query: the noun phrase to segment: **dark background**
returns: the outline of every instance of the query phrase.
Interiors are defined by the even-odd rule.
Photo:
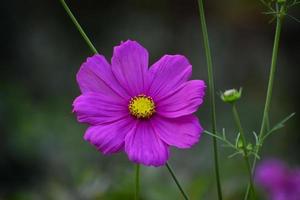
[[[58,0],[35,0],[21,1],[1,1],[0,8],[1,40],[0,81],[0,200],[24,200],[53,199],[57,200],[78,199],[122,200],[133,199],[134,179],[134,167],[123,153],[111,156],[103,156],[81,138],[87,126],[77,123],[71,111],[72,100],[80,94],[74,76],[83,61],[92,54],[64,11]],[[208,80],[196,0],[125,0],[121,1],[99,0],[69,0],[67,2],[100,53],[105,55],[110,61],[113,46],[118,45],[121,40],[131,39],[140,42],[150,53],[150,64],[165,54],[184,54],[193,65],[193,78]],[[274,33],[274,23],[268,23],[272,16],[261,14],[265,10],[258,0],[231,0],[227,1],[211,0],[206,3],[207,20],[215,70],[216,92],[226,89],[243,87],[244,91],[239,107],[242,121],[250,140],[252,131],[259,131],[266,90]],[[277,73],[270,117],[273,124],[293,112],[299,113],[299,87],[300,24],[288,17],[284,23],[281,40]],[[190,150],[173,149],[170,162],[192,199],[216,199],[216,188],[213,169],[212,144],[210,136],[204,135],[199,143]],[[299,116],[296,115],[287,126],[268,140],[263,148],[263,158],[273,157],[285,160],[292,168],[300,165],[299,149],[300,151]],[[150,200],[182,199],[166,168],[142,167],[141,190],[142,199]],[[241,199],[247,180],[243,161],[239,158],[227,159],[232,151],[221,146],[221,174],[225,199]],[[233,138],[236,134],[229,105],[225,105],[217,97],[218,129],[226,128],[228,136]],[[197,114],[205,128],[210,129],[208,98]],[[299,6],[290,10],[290,15],[300,18]]]

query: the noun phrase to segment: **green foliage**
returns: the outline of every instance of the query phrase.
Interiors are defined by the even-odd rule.
[[[247,153],[248,155],[252,155],[259,159],[260,159],[260,156],[255,152],[257,152],[257,148],[260,148],[268,137],[273,133],[280,129],[284,127],[287,121],[291,119],[295,114],[294,112],[277,123],[261,138],[257,136],[256,132],[252,131],[255,143],[254,144],[250,143],[249,142],[246,146]],[[222,133],[214,134],[206,130],[203,132],[223,142],[225,144],[222,146],[228,147],[234,150],[232,154],[227,157],[232,158],[235,156],[238,155],[246,156],[243,150],[243,141],[242,141],[240,133],[238,133],[235,139],[235,142],[231,142],[226,136],[225,130],[224,127]]]

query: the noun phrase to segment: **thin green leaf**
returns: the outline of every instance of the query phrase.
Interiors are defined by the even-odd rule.
[[[243,154],[239,151],[236,152],[228,156],[228,158],[232,158],[239,154]]]
[[[300,20],[295,17],[292,16],[288,14],[286,15],[295,21],[299,23],[300,23]]]
[[[204,134],[205,133],[222,141],[228,145],[228,146],[233,148],[236,149],[234,145],[229,141],[224,138],[221,137],[206,130],[204,130]]]
[[[206,130],[204,130],[204,134],[205,133],[220,140],[222,141],[226,141],[221,137]]]
[[[277,15],[278,13],[273,11],[269,11],[267,12],[262,12],[262,14],[269,15]]]
[[[260,157],[256,152],[252,151],[248,153],[250,154],[248,155],[253,155],[258,159],[260,160]]]
[[[223,127],[222,132],[223,138],[226,139],[225,127],[224,129]]]
[[[286,122],[290,119],[296,114],[294,113],[291,114],[282,120],[278,123],[268,132],[266,134],[262,139],[263,142],[269,135],[270,135],[276,131],[284,127]]]
[[[240,139],[240,133],[238,133],[238,134],[235,141],[235,147],[238,148],[238,144]]]
[[[253,133],[255,140],[256,145],[260,144],[259,143],[259,139],[255,131],[253,131]]]
[[[266,3],[264,0],[259,0],[265,7],[272,11],[276,11],[272,8],[271,4]]]
[[[287,7],[288,8],[295,6],[298,4],[300,4],[300,1],[294,0],[292,4],[291,2]]]

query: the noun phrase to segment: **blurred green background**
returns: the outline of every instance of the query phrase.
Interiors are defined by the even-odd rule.
[[[74,98],[80,94],[75,79],[75,75],[81,64],[91,53],[57,0],[35,0],[21,1],[1,1],[0,10],[1,34],[0,95],[0,200],[69,200],[132,200],[134,188],[134,166],[123,153],[110,156],[103,156],[82,139],[86,126],[76,122],[71,105]],[[121,1],[99,0],[66,1],[102,55],[103,53],[110,61],[113,46],[118,45],[121,40],[133,39],[139,42],[150,51],[150,64],[165,54],[184,54],[193,65],[193,78],[208,80],[196,0],[125,0]],[[217,91],[243,86],[244,92],[243,97],[239,104],[241,119],[250,139],[252,130],[258,131],[261,120],[274,33],[274,23],[269,24],[270,16],[260,14],[265,10],[258,0],[231,0],[227,1],[211,0],[206,2],[207,20],[215,70],[216,87]],[[287,17],[283,27],[278,68],[272,105],[271,122],[275,122],[293,112],[299,113],[299,84],[300,24]],[[172,149],[170,161],[183,185],[193,199],[217,199],[213,167],[211,138],[204,134],[201,141],[191,149],[187,150]],[[282,159],[292,166],[299,166],[300,135],[298,131],[300,127],[298,114],[287,126],[268,140],[263,148],[263,158],[274,157]],[[174,200],[182,198],[165,168],[141,167],[141,195],[143,200]],[[237,200],[241,199],[247,182],[244,164],[240,158],[228,159],[232,151],[220,145],[221,175],[225,199]],[[236,134],[230,108],[217,98],[218,129],[226,128],[228,136],[233,138]],[[204,127],[210,130],[208,98],[197,114]],[[299,8],[293,8],[289,14],[300,18]]]

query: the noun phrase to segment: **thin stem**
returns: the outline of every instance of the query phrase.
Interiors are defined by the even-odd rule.
[[[274,41],[272,53],[272,57],[271,62],[270,71],[268,84],[267,93],[264,109],[263,115],[260,132],[259,135],[259,141],[262,139],[265,134],[266,129],[268,121],[268,117],[270,109],[271,102],[273,89],[274,81],[275,77],[277,60],[279,47],[280,38],[283,20],[284,16],[285,8],[285,4],[281,5],[281,6],[279,14],[277,15],[276,26]],[[253,161],[252,168],[252,174],[254,174],[256,165],[257,159],[255,156]],[[250,186],[248,186],[245,196],[246,200],[249,195]],[[258,155],[261,146],[257,146],[256,151],[255,153]]]
[[[240,134],[240,136],[242,140],[242,146],[244,154],[243,153],[243,158],[244,158],[247,169],[247,171],[249,178],[250,188],[252,192],[254,198],[256,199],[256,193],[255,193],[253,177],[251,172],[251,168],[250,164],[249,157],[247,149],[247,144],[245,136],[241,123],[239,115],[237,110],[235,102],[234,104],[233,102],[232,107],[233,113],[235,122]]]
[[[135,200],[138,200],[139,199],[139,195],[140,179],[140,165],[138,164],[136,164],[135,169]]]
[[[85,33],[81,26],[78,22],[73,14],[66,3],[65,4],[65,0],[60,0],[61,3],[63,7],[74,24],[75,26],[78,30],[83,38],[86,42],[89,47],[94,54],[98,54],[97,50],[96,49],[88,37]]]
[[[64,0],[60,0],[61,3],[63,7],[76,27],[87,44],[92,52],[96,54],[98,54],[97,50],[96,49],[78,22],[67,5]],[[135,200],[138,200],[139,198],[140,179],[140,166],[138,163],[135,168]]]
[[[215,91],[214,80],[212,63],[211,52],[209,42],[208,34],[205,16],[203,2],[203,0],[198,0],[199,11],[203,37],[205,52],[207,64],[208,74],[209,95],[210,95],[211,116],[212,129],[212,133],[216,135],[216,117],[215,96]],[[219,169],[218,148],[217,144],[217,140],[214,136],[213,139],[213,145],[215,172],[217,185],[218,197],[219,200],[222,200],[222,193],[220,177]]]
[[[188,196],[187,195],[184,191],[175,175],[175,174],[171,167],[168,163],[167,161],[166,166],[172,177],[178,188],[183,196],[185,200],[189,200]]]

